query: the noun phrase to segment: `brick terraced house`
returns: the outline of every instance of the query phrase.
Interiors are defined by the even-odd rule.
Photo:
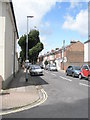
[[[49,64],[50,62],[51,64],[54,63],[56,64],[58,70],[62,70],[64,67],[64,71],[69,65],[77,65],[81,66],[84,62],[84,44],[79,41],[71,41],[69,45],[65,46],[64,51],[64,58],[63,55],[63,50],[64,49],[60,48],[61,49],[57,48],[55,50],[51,50],[51,52],[49,52],[43,55],[43,62],[42,60],[43,66],[46,59],[47,60]]]
[[[64,64],[64,69],[65,69],[70,65],[77,65],[81,66],[84,62],[84,44],[79,41],[75,42],[76,41],[71,41],[70,45],[66,46],[64,53],[64,58],[65,56],[67,60]],[[61,64],[61,70],[62,68],[62,62]]]

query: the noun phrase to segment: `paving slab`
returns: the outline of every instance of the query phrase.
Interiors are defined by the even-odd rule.
[[[40,96],[39,95],[38,90],[35,84],[30,78],[30,77],[29,75],[29,80],[26,84],[25,79],[25,72],[22,70],[21,70],[16,77],[9,86],[9,88],[5,90],[4,89],[0,95],[0,99],[1,103],[0,108],[2,111],[13,109],[19,108],[24,106],[29,105],[38,100]]]

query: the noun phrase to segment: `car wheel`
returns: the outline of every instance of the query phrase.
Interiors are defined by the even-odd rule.
[[[29,74],[32,76],[32,73]]]
[[[88,80],[90,81],[90,76],[88,76]]]
[[[72,77],[75,77],[74,73],[72,73]]]
[[[79,75],[79,79],[82,79],[82,75],[80,73]]]

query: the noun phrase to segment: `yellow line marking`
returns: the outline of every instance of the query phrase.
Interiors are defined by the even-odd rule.
[[[4,115],[14,113],[19,112],[30,109],[37,106],[42,104],[47,100],[48,96],[46,92],[45,93],[44,89],[41,89],[41,91],[43,94],[43,99],[41,101],[40,99],[35,103],[26,107],[23,107],[16,110],[8,111],[0,113],[0,115]]]

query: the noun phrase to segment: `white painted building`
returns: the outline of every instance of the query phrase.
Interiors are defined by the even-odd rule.
[[[44,64],[47,59],[47,56],[45,56],[42,62],[44,68],[45,68],[45,64]]]
[[[89,40],[85,42],[84,45],[84,62],[89,63],[90,63],[90,40]]]
[[[55,57],[54,58],[54,54],[50,54],[49,56],[49,60],[52,61],[54,61]]]
[[[12,2],[11,2],[8,0],[7,1],[7,2],[0,1],[0,75],[2,79],[2,80],[0,79],[0,82],[1,80],[3,84],[3,88],[4,86],[5,88],[12,79],[15,74],[18,70],[18,60],[16,52],[16,42],[18,37],[18,33],[16,23],[14,12],[13,6]]]
[[[55,60],[56,65],[58,72],[60,69],[60,58],[58,58]]]

